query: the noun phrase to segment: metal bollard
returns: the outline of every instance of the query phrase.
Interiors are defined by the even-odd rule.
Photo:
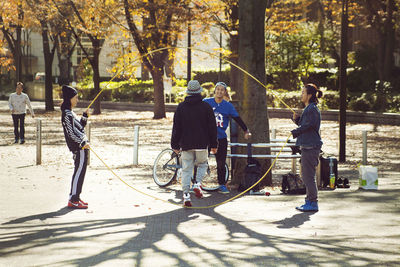
[[[138,163],[138,156],[139,140],[139,127],[140,126],[136,125],[134,127],[134,143],[133,160],[133,165],[137,165]]]
[[[42,140],[41,135],[42,121],[41,119],[37,119],[36,139],[36,165],[41,165],[41,158],[42,152],[41,154]]]
[[[89,121],[87,125],[88,131],[87,130],[88,134],[87,136],[89,144],[90,144],[91,136],[91,124]],[[87,165],[90,165],[90,150],[88,150],[88,156]]]
[[[365,131],[362,131],[362,140],[363,144],[362,155],[362,163],[363,165],[367,165],[367,131],[363,130]]]

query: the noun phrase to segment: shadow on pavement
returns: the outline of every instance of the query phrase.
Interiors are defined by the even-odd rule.
[[[28,221],[39,220],[43,221],[47,219],[59,217],[73,211],[73,210],[66,207],[64,207],[54,212],[45,213],[34,215],[23,217],[9,221],[10,222],[3,223],[3,225],[14,224],[18,224],[28,222]]]

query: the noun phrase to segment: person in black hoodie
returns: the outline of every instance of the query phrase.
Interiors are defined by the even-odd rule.
[[[67,85],[63,85],[62,88],[63,98],[63,102],[61,106],[62,116],[61,120],[65,138],[68,148],[72,152],[75,166],[72,178],[70,196],[69,194],[68,208],[79,209],[88,209],[88,204],[80,199],[80,193],[81,193],[87,167],[89,144],[83,128],[86,126],[88,116],[87,112],[84,112],[82,117],[80,120],[72,110],[77,105],[78,99],[78,93],[76,89]]]
[[[175,153],[182,151],[181,157],[182,163],[182,185],[184,205],[186,207],[192,206],[190,196],[190,184],[194,169],[197,165],[196,182],[193,189],[196,197],[201,198],[203,195],[201,187],[201,182],[206,173],[208,165],[207,161],[208,157],[208,147],[211,147],[211,153],[216,153],[218,144],[217,139],[217,131],[214,114],[211,106],[207,103],[202,101],[201,93],[203,89],[197,80],[193,80],[188,83],[186,94],[188,95],[183,102],[178,105],[174,115],[173,126],[171,140],[171,146]]]

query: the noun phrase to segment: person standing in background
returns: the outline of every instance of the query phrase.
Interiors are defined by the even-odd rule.
[[[306,187],[306,193],[305,204],[295,208],[303,212],[311,211],[315,212],[319,210],[318,205],[318,190],[315,178],[316,170],[319,160],[319,154],[323,143],[319,133],[321,121],[321,113],[317,106],[318,98],[322,98],[322,92],[313,84],[307,84],[302,89],[301,100],[306,106],[300,116],[297,114],[293,114],[293,120],[299,127],[291,131],[294,138],[297,138],[296,145],[300,147],[301,151],[301,177]]]
[[[217,168],[217,172],[219,187],[219,192],[224,193],[224,194],[229,193],[229,191],[225,184],[225,165],[227,154],[227,148],[228,144],[226,130],[228,126],[230,118],[233,118],[243,130],[245,133],[244,137],[247,141],[251,136],[250,131],[237,112],[233,105],[225,99],[229,99],[229,95],[227,91],[227,85],[223,82],[216,82],[214,93],[214,97],[206,98],[203,101],[207,103],[212,107],[214,114],[216,122],[217,127],[218,147],[218,151],[216,154]]]
[[[12,115],[14,129],[15,141],[15,145],[20,139],[20,144],[25,144],[25,129],[24,124],[26,112],[26,107],[27,105],[33,118],[35,117],[34,112],[31,105],[28,95],[22,92],[23,90],[23,82],[17,82],[16,88],[16,92],[11,94],[9,98],[9,105],[10,111]]]

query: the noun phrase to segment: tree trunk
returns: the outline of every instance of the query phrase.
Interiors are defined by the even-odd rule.
[[[100,90],[100,81],[99,62],[99,54],[95,55],[97,54],[95,53],[91,62],[93,62],[93,64],[91,64],[93,71],[93,76],[94,88],[95,96],[97,96],[99,94]],[[100,95],[93,104],[93,114],[96,115],[101,114],[101,98],[102,96]]]
[[[265,63],[265,12],[268,1],[262,0],[239,0],[239,59],[239,66],[257,78],[261,83],[265,84],[266,80]],[[240,102],[239,105],[240,114],[253,135],[250,142],[255,143],[267,143],[270,141],[269,134],[269,124],[266,100],[266,89],[248,75],[241,72],[238,81],[238,90]],[[240,160],[236,162],[233,183],[239,183],[241,179],[244,175],[243,170],[244,170],[245,160]],[[270,165],[271,160],[260,160],[264,174]],[[262,183],[264,185],[271,185],[273,180],[270,171]],[[270,149],[266,148],[254,150],[254,154],[270,154]],[[243,137],[243,132],[240,130],[239,142],[246,142]],[[246,152],[243,149],[241,153]]]
[[[379,41],[377,46],[378,52],[378,60],[377,69],[379,80],[377,98],[374,109],[378,111],[384,111],[387,105],[387,97],[384,86],[384,83],[391,80],[394,63],[393,55],[394,51],[395,43],[395,25],[393,24],[394,0],[386,0],[386,16],[385,21],[383,25],[379,25],[376,29],[378,31]]]
[[[58,59],[59,65],[58,63],[60,73],[59,78],[59,84],[61,85],[65,84],[69,84],[71,80],[70,74],[71,66],[70,58],[69,53],[70,55],[71,39],[70,34],[65,35],[67,36],[61,35],[59,37],[59,45],[57,51]]]
[[[22,31],[21,33],[22,28],[21,24],[23,19],[24,14],[23,11],[22,6],[19,2],[18,7],[18,23],[16,29],[16,37],[15,52],[16,52],[15,56],[16,76],[16,80],[18,81],[22,81],[22,41],[21,37]]]
[[[342,7],[341,30],[341,37],[340,60],[340,72],[339,79],[340,101],[339,124],[339,162],[346,162],[346,123],[347,89],[347,51],[348,53],[347,44],[348,20],[348,4],[347,0],[343,0]]]
[[[238,65],[239,47],[239,33],[237,28],[232,28],[229,34],[229,48],[231,53],[228,60],[237,65]],[[238,80],[240,72],[241,71],[231,64],[230,69],[230,78],[229,85],[232,91],[236,93],[232,95],[232,100],[238,100]],[[230,14],[229,20],[232,27],[238,24],[239,16],[239,12],[238,3],[230,6],[231,10]]]
[[[153,79],[154,87],[154,119],[159,119],[164,118],[166,117],[165,108],[164,94],[163,77],[163,68],[160,68],[154,67],[151,73]]]
[[[16,29],[16,35],[15,52],[15,58],[14,56],[16,71],[16,80],[18,81],[22,81],[22,57],[21,38],[21,26],[18,25]]]
[[[50,50],[50,46],[49,41],[47,23],[45,22],[41,22],[42,32],[43,51],[44,55],[45,69],[45,110],[48,111],[53,111],[54,109],[53,95],[52,78],[52,68],[53,56]]]
[[[240,77],[240,73],[241,71],[234,66],[232,64],[230,67],[230,76],[229,87],[230,85],[232,91],[236,93],[232,96],[232,100],[238,100],[238,93],[239,89],[238,84],[238,78]],[[239,36],[237,35],[230,35],[229,46],[231,53],[228,60],[234,64],[238,65],[238,58],[239,50],[238,52],[239,46]]]

